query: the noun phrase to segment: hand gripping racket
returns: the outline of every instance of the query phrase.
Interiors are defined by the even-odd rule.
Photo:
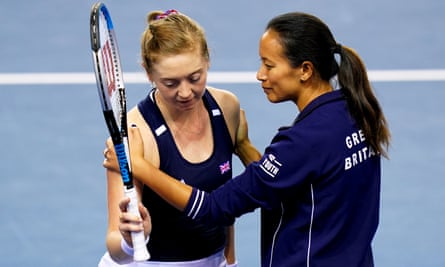
[[[90,18],[90,28],[91,42],[97,87],[105,121],[115,148],[116,153],[124,186],[124,194],[131,199],[128,207],[128,211],[140,217],[138,207],[138,200],[132,177],[128,142],[126,112],[127,114],[125,89],[122,74],[117,43],[112,21],[109,13],[106,7],[103,3],[99,2],[92,6]],[[143,261],[148,260],[150,256],[147,250],[143,231],[139,232],[132,232],[132,239],[135,261]]]

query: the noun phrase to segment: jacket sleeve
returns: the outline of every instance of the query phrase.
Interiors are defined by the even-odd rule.
[[[279,206],[283,200],[290,194],[294,194],[296,189],[303,183],[311,168],[307,166],[305,154],[307,145],[298,143],[287,135],[278,133],[273,140],[271,144],[266,149],[264,154],[260,160],[249,165],[242,174],[229,181],[217,189],[209,193],[194,188],[190,199],[185,210],[186,215],[194,219],[202,220],[206,223],[226,225],[232,224],[235,218],[252,211],[259,207],[266,209],[272,209]]]

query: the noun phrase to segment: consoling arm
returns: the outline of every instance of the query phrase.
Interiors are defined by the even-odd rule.
[[[141,182],[145,184],[171,205],[181,211],[183,211],[187,205],[192,193],[192,187],[185,184],[161,171],[153,165],[144,159],[142,139],[138,128],[136,127],[130,127],[129,132],[130,136],[129,137],[131,156],[132,170],[133,176]]]
[[[132,173],[135,178],[152,189],[157,194],[171,205],[181,211],[184,211],[192,195],[193,187],[183,183],[163,172],[144,159],[143,142],[138,126],[129,127],[129,138],[131,157]],[[240,123],[237,134],[235,151],[242,162],[246,165],[261,158],[261,154],[256,149],[249,141],[247,132],[247,125],[243,110],[240,117]],[[115,153],[107,153],[108,160],[104,161],[104,167],[112,170],[119,171],[118,167],[117,160],[112,158]],[[113,150],[112,142],[107,143],[108,149]]]

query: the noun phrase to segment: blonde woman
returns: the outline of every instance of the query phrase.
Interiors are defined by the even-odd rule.
[[[169,10],[165,12],[156,11],[148,14],[148,26],[143,34],[141,46],[142,65],[153,87],[142,101],[128,113],[128,124],[138,124],[142,134],[145,159],[161,170],[175,177],[182,183],[210,192],[226,182],[232,179],[232,155],[235,150],[236,137],[239,131],[240,107],[238,99],[231,92],[207,86],[207,76],[209,65],[209,51],[203,29],[191,18],[175,10]],[[227,227],[206,225],[193,220],[170,205],[142,183],[137,183],[140,199],[144,207],[140,207],[143,219],[151,219],[151,229],[145,232],[151,231],[147,244],[151,257],[149,261],[141,263],[137,266],[180,266],[189,267],[236,266],[233,222]],[[107,170],[109,213],[107,243],[108,252],[102,259],[100,266],[113,266],[114,262],[127,263],[132,260],[130,231],[140,231],[144,229],[139,218],[133,218],[119,209],[119,201],[123,200],[122,185],[118,172]],[[128,202],[124,201],[123,210]],[[132,267],[137,263],[129,263]]]

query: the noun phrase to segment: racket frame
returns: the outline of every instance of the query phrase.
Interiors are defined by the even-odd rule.
[[[105,121],[114,146],[118,161],[124,187],[124,195],[130,198],[130,202],[127,208],[127,211],[140,217],[138,206],[138,198],[136,188],[134,187],[131,169],[126,116],[127,111],[125,90],[116,37],[110,14],[105,4],[98,2],[91,7],[90,22],[90,27],[91,47],[93,54],[93,59],[97,89]],[[135,261],[147,261],[150,257],[145,243],[144,231],[138,232],[131,232],[134,253],[133,257]],[[108,35],[107,41],[104,45],[100,37],[104,34]]]

